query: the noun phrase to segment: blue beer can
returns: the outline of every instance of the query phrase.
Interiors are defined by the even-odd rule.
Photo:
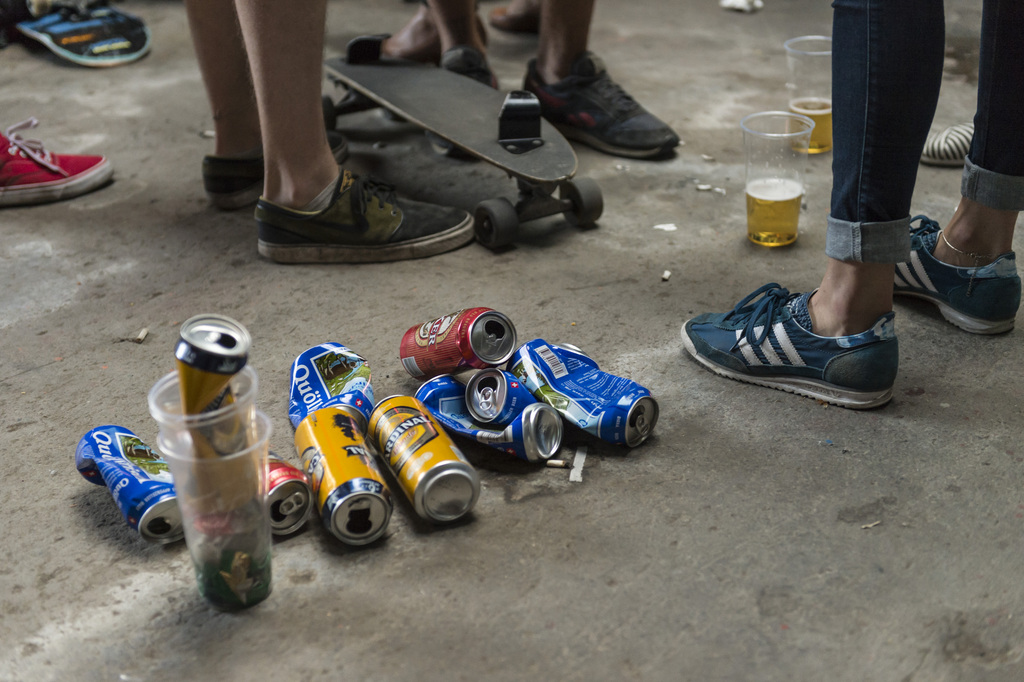
[[[535,401],[528,405],[504,428],[495,428],[490,425],[480,425],[474,422],[467,405],[467,387],[450,375],[441,375],[422,384],[415,396],[439,423],[452,432],[484,444],[530,462],[542,462],[552,457],[560,449],[563,433],[563,423],[557,412],[548,405]]]
[[[653,430],[659,415],[659,406],[649,390],[634,381],[602,371],[594,360],[575,348],[551,344],[542,339],[536,339],[521,346],[509,361],[511,373],[527,386],[537,399],[552,406],[569,422],[608,442],[634,447],[645,441]]]
[[[517,377],[501,369],[493,368],[479,371],[470,378],[466,386],[466,401],[470,414],[477,423],[503,427],[509,425],[528,405],[538,402],[531,392]]]
[[[147,541],[159,544],[169,543],[183,538],[183,524],[170,472],[164,459],[128,429],[113,424],[93,428],[81,438],[75,453],[75,461],[78,471],[89,481],[108,488],[128,525]]]
[[[300,354],[293,363],[289,416],[292,426],[297,428],[304,418],[317,410],[327,407],[341,408],[354,419],[365,434],[369,417],[374,407],[374,396],[371,384],[370,366],[362,357],[339,343],[329,342],[313,347]]]

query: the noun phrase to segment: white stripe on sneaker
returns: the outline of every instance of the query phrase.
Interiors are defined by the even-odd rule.
[[[902,263],[898,263],[896,267],[897,274],[902,275],[902,278],[907,286],[911,288],[922,288],[922,287],[913,276],[906,262]]]
[[[784,327],[783,323],[779,322],[774,325],[773,330],[780,346],[793,366],[804,366],[806,364],[790,339]]]
[[[914,272],[926,289],[934,293],[938,291],[935,286],[934,286],[925,270],[920,258],[919,254],[916,250],[911,252],[911,257],[910,262],[914,268]]]
[[[763,364],[756,354],[751,346],[743,336],[743,330],[736,330],[736,336],[738,344],[738,347],[742,354],[748,365],[754,365],[759,366]]]
[[[900,287],[908,287],[908,285],[900,276],[898,270],[895,274],[894,281],[895,286]]]

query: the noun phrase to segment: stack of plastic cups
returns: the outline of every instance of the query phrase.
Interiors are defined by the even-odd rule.
[[[267,496],[268,443],[271,429],[270,420],[254,407],[258,384],[256,372],[250,367],[245,367],[231,378],[229,385],[233,400],[216,409],[194,414],[183,414],[179,375],[175,371],[161,378],[151,389],[148,397],[150,412],[159,424],[157,446],[169,465],[182,513],[186,541],[193,563],[200,593],[212,605],[225,611],[250,607],[266,599],[271,590],[271,521]]]

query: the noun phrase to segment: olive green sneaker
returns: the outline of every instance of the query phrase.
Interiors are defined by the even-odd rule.
[[[277,205],[263,198],[258,201],[255,212],[259,235],[258,248],[261,255],[280,263],[355,263],[393,261],[426,257],[452,250],[474,239],[473,220],[468,213],[459,209],[397,198],[392,186],[342,170],[330,205],[321,212],[306,212]]]

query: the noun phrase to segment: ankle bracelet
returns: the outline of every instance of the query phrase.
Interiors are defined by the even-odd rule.
[[[974,259],[974,264],[966,296],[970,297],[972,293],[977,270],[981,265],[984,259],[992,263],[999,254],[989,254],[964,251],[952,245],[946,237],[943,229],[939,234],[946,246],[958,254],[967,257]]]

